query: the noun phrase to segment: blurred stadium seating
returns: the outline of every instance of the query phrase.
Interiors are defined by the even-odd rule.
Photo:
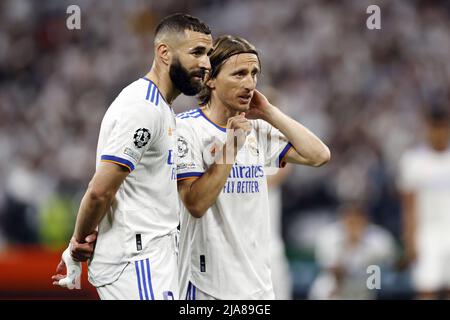
[[[263,73],[259,83],[274,86],[279,92],[279,100],[286,112],[313,130],[332,148],[332,162],[323,168],[296,168],[283,188],[284,235],[295,281],[295,298],[303,298],[317,271],[313,256],[314,230],[336,219],[336,208],[340,202],[357,198],[368,203],[371,220],[387,229],[400,241],[400,208],[395,183],[398,159],[404,150],[420,140],[421,125],[419,119],[422,107],[438,99],[448,99],[450,90],[450,6],[448,1],[367,0],[319,1],[296,0],[230,1],[221,0],[153,1],[135,0],[112,3],[108,1],[4,0],[0,2],[0,151],[0,298],[94,298],[86,282],[80,292],[59,290],[50,286],[50,277],[58,262],[58,250],[62,250],[70,237],[79,201],[95,168],[95,153],[99,126],[104,112],[122,87],[147,71],[152,60],[152,33],[156,22],[166,14],[182,11],[197,15],[210,24],[214,36],[230,32],[247,38],[261,51]],[[411,296],[408,272],[394,270],[387,278],[381,297],[394,298]],[[66,9],[69,4],[78,4],[82,10],[81,30],[70,31],[65,28]],[[366,28],[366,7],[378,3],[382,12],[382,30],[372,31]],[[177,113],[194,106],[194,100],[182,97],[174,103]]]

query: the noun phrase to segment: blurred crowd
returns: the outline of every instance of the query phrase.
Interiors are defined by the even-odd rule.
[[[105,110],[124,86],[147,72],[153,57],[152,43],[155,24],[165,15],[175,12],[187,12],[199,17],[209,24],[215,36],[228,33],[245,37],[261,51],[262,71],[259,85],[276,88],[278,102],[285,112],[300,121],[323,139],[331,149],[332,161],[323,168],[295,168],[283,187],[284,236],[290,249],[304,248],[314,241],[314,228],[336,220],[337,209],[342,202],[357,201],[366,205],[368,219],[390,232],[397,241],[401,239],[400,203],[396,185],[398,165],[402,153],[423,138],[422,110],[427,106],[450,100],[450,6],[448,1],[369,0],[319,1],[295,0],[248,0],[126,1],[4,0],[0,2],[0,151],[0,245],[23,243],[42,243],[57,247],[64,246],[70,233],[80,199],[95,168],[95,152],[100,123]],[[370,30],[366,28],[367,6],[377,4],[381,10],[381,30]],[[68,30],[66,8],[75,3],[81,7],[81,30]],[[174,108],[178,112],[195,107],[195,99],[179,98]]]

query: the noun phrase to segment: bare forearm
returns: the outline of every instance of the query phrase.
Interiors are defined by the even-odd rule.
[[[402,204],[403,208],[403,239],[405,243],[405,246],[409,247],[413,246],[416,230],[416,220],[414,206],[414,196],[411,194],[404,194],[402,200],[403,200]]]
[[[313,164],[322,163],[325,159],[327,162],[330,156],[330,152],[327,146],[314,134],[304,126],[288,116],[275,107],[271,107],[269,115],[266,120],[273,126],[281,131],[283,134],[290,142],[298,153]]]
[[[111,201],[108,197],[98,197],[94,195],[88,190],[82,200],[79,211],[77,217],[74,234],[75,239],[79,242],[84,242],[84,239],[90,234],[95,231],[96,228],[106,213]]]
[[[415,260],[417,251],[415,237],[416,239],[416,223],[415,218],[413,212],[404,212],[403,237],[403,241],[405,258],[410,262]]]
[[[210,207],[214,204],[221,192],[227,180],[236,158],[238,152],[242,147],[245,142],[247,136],[251,130],[251,123],[244,117],[244,113],[228,118],[227,125],[227,134],[225,144],[221,146],[215,145],[212,154],[214,154],[214,164],[210,166],[206,172],[199,178],[194,180],[179,181],[178,186],[179,194],[185,206],[194,217],[201,218]]]
[[[406,258],[410,261],[414,261],[416,257],[416,246],[415,241],[417,224],[415,206],[415,196],[413,192],[406,192],[401,195],[402,204],[403,240]]]
[[[112,202],[118,189],[129,173],[128,169],[113,163],[101,162],[94,176],[90,182],[87,190],[82,200],[78,214],[74,233],[74,237],[78,242],[83,243],[86,237],[95,231],[96,228],[108,209]]]
[[[206,211],[206,210],[212,206],[221,192],[227,180],[233,164],[218,164],[216,163],[211,166],[201,177],[191,184],[189,192],[186,192],[184,196],[185,204],[194,216],[201,217]]]
[[[404,239],[408,244],[412,244],[413,241],[415,237],[416,224],[413,212],[405,212],[404,215]]]

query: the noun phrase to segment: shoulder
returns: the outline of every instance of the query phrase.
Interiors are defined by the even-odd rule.
[[[180,129],[189,128],[193,128],[193,126],[198,126],[201,115],[200,109],[196,108],[198,109],[193,109],[180,113],[176,115],[176,120],[177,128],[182,128]]]
[[[197,109],[193,109],[177,114],[176,117],[177,122],[183,123],[188,122],[194,121],[194,119],[199,119],[197,118],[201,117],[201,112],[199,108],[195,108]]]
[[[143,113],[154,114],[161,113],[160,110],[164,107],[166,107],[165,102],[159,90],[153,82],[144,78],[140,78],[125,87],[116,98],[111,106],[124,112],[131,114],[135,113],[138,115]]]
[[[412,165],[414,166],[417,163],[419,163],[427,159],[429,155],[429,150],[426,146],[422,145],[409,149],[402,154],[399,164],[400,164],[400,168],[403,169]]]

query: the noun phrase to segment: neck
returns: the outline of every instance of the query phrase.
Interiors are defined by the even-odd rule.
[[[212,96],[210,101],[206,106],[204,110],[205,114],[215,123],[223,127],[226,127],[229,118],[230,118],[239,114],[239,113],[240,112],[231,110],[228,108],[220,101],[213,96]]]
[[[146,78],[150,79],[158,88],[160,92],[170,106],[180,93],[179,89],[176,89],[171,80],[168,70],[162,70],[167,67],[164,66],[162,67],[155,62],[154,62],[150,71],[146,74]]]

